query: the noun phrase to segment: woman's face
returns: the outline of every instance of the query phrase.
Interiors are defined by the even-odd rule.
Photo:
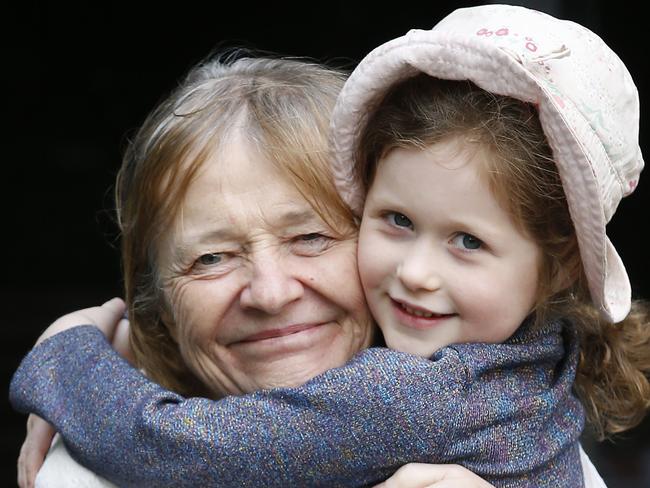
[[[331,230],[298,192],[269,161],[248,145],[237,139],[208,159],[191,185],[174,225],[159,245],[159,271],[171,316],[167,318],[183,358],[192,371],[217,395],[240,394],[273,387],[298,385],[327,370],[341,365],[370,343],[372,327],[358,278],[356,263],[356,237],[347,239],[335,238]]]

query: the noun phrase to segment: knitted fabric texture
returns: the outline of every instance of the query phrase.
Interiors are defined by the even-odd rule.
[[[577,340],[569,325],[557,321],[536,332],[523,325],[509,341],[499,344],[459,344],[442,349],[429,360],[382,348],[365,349],[344,366],[326,372],[300,387],[270,390],[216,401],[199,398],[184,398],[153,383],[117,355],[95,327],[79,326],[46,340],[29,353],[13,377],[10,392],[12,404],[19,411],[36,413],[54,424],[75,459],[120,486],[197,487],[369,486],[386,478],[406,462],[459,463],[498,487],[582,487],[578,439],[583,426],[583,410],[572,392],[578,353]]]

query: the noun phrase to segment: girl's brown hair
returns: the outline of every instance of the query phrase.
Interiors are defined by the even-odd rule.
[[[168,388],[185,395],[213,396],[186,367],[170,331],[170,315],[157,272],[157,238],[169,230],[177,215],[188,187],[206,159],[230,139],[235,124],[243,137],[279,168],[335,233],[346,235],[356,232],[353,216],[336,191],[330,175],[327,140],[330,114],[345,77],[342,72],[316,64],[297,60],[230,56],[210,59],[191,70],[181,85],[151,112],[128,147],[116,183],[117,216],[120,228],[125,292],[131,326],[131,342],[138,367],[143,368],[151,378]]]
[[[539,325],[552,318],[567,317],[575,327],[579,335],[581,350],[575,388],[586,410],[589,422],[598,438],[630,429],[641,421],[650,405],[650,308],[647,303],[636,301],[629,316],[619,324],[604,323],[591,300],[581,262],[578,245],[560,178],[534,106],[515,99],[486,92],[468,81],[440,80],[421,74],[394,86],[372,112],[368,122],[361,135],[356,157],[358,175],[367,188],[371,184],[377,165],[388,152],[396,148],[423,148],[449,138],[458,138],[486,151],[491,157],[485,158],[485,176],[495,196],[510,213],[514,223],[540,246],[543,256],[540,264],[537,300],[534,313],[535,323]]]

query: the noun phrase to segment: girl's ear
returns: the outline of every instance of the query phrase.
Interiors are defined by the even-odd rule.
[[[568,288],[572,285],[574,281],[564,266],[555,265],[553,272],[551,286],[551,291],[553,295],[554,295]]]

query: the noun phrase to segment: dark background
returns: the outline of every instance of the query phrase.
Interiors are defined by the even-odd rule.
[[[453,9],[483,2],[428,1],[424,2],[368,2],[336,1],[325,3],[238,2],[180,3],[170,6],[115,2],[82,6],[32,2],[3,11],[2,27],[3,147],[0,173],[2,205],[2,271],[0,275],[3,386],[6,392],[10,376],[43,329],[58,316],[78,308],[96,305],[122,293],[116,232],[113,222],[112,185],[126,141],[148,112],[173,87],[188,68],[215,49],[238,45],[282,54],[311,57],[351,68],[372,48],[413,28],[429,28]],[[650,92],[647,69],[648,32],[640,12],[623,9],[624,2],[566,1],[518,2],[579,22],[597,32],[624,60],[639,88],[642,108],[640,146],[648,155],[648,103]],[[649,260],[643,238],[647,230],[650,186],[643,177],[635,194],[624,200],[607,230],[628,268],[635,296],[650,298]],[[586,436],[584,445],[610,487],[650,486],[650,420],[639,427],[614,441],[596,445]],[[3,427],[0,448],[0,486],[15,485],[15,462],[24,433],[25,416],[12,411],[5,397],[2,406]]]

